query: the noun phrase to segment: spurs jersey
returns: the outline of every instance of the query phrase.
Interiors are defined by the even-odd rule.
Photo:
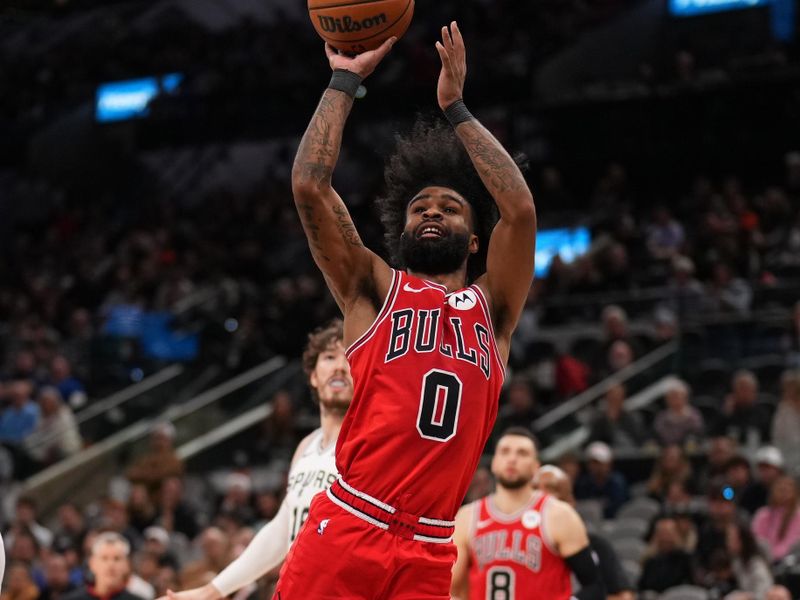
[[[402,512],[448,522],[455,518],[496,418],[498,398],[505,371],[497,350],[487,302],[481,289],[476,284],[449,294],[445,287],[395,270],[385,303],[370,329],[346,351],[354,382],[354,395],[337,442],[337,465],[344,483]]]
[[[289,546],[294,541],[308,515],[311,502],[314,496],[321,491],[327,490],[338,477],[336,469],[334,450],[335,444],[331,444],[326,448],[322,447],[323,435],[321,429],[313,433],[312,438],[303,453],[296,461],[289,472],[286,496],[284,500],[289,510]]]
[[[469,600],[569,600],[571,596],[571,571],[561,557],[550,548],[542,520],[551,496],[536,492],[527,506],[513,514],[505,514],[498,510],[491,495],[473,503],[470,549]]]

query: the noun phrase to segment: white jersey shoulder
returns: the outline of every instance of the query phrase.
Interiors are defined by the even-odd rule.
[[[289,472],[286,496],[284,501],[289,509],[289,540],[290,544],[294,541],[307,517],[312,499],[318,492],[327,490],[338,477],[335,461],[335,441],[327,447],[322,446],[322,433],[321,429],[313,433],[311,440],[303,452],[297,459]]]

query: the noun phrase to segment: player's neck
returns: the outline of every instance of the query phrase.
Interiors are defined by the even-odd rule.
[[[504,513],[511,514],[516,512],[529,504],[535,491],[534,489],[528,486],[524,486],[516,489],[510,489],[497,485],[493,499],[495,506]]]
[[[322,436],[322,446],[326,448],[337,440],[341,428],[345,413],[334,410],[329,410],[322,407],[320,415]]]
[[[466,286],[466,265],[464,267],[452,273],[433,275],[429,275],[424,273],[407,270],[410,275],[444,286],[449,292],[453,292],[462,289]]]

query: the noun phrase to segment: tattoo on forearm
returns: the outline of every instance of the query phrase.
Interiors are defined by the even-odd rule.
[[[301,184],[312,184],[321,188],[331,185],[333,171],[338,159],[342,133],[345,121],[352,105],[352,100],[344,93],[327,90],[323,95],[302,140],[295,159],[293,176]],[[314,202],[297,200],[297,207],[314,258],[318,261],[331,262],[331,258],[324,253],[325,235],[331,226],[323,221],[330,219],[327,207]],[[354,226],[344,206],[333,206],[337,226],[344,240],[351,245],[362,245]]]
[[[353,246],[362,247],[363,245],[359,235],[345,206],[341,204],[333,206],[333,211],[336,216],[337,224],[341,233],[343,240],[347,243]]]
[[[498,141],[482,126],[478,122],[466,122],[458,128],[459,136],[489,191],[493,194],[512,193],[527,190],[527,185],[522,174],[514,161]]]
[[[314,257],[329,262],[331,259],[324,253],[320,238],[320,227],[316,222],[314,205],[310,203],[298,203],[297,205],[302,224],[307,234],[311,251]]]
[[[318,185],[330,185],[333,169],[338,158],[340,139],[334,139],[334,129],[341,131],[345,120],[353,101],[343,94],[326,91],[321,100],[300,145],[294,164],[302,183],[312,182]]]

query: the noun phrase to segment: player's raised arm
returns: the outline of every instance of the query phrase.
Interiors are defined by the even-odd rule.
[[[438,85],[438,101],[468,153],[484,184],[496,203],[501,217],[490,238],[487,259],[487,272],[478,282],[489,295],[500,352],[507,358],[509,341],[523,308],[533,277],[536,230],[536,214],[532,194],[517,164],[494,136],[471,115],[463,103],[463,91],[466,74],[466,55],[464,41],[457,25],[454,21],[450,26],[442,29],[442,41],[435,44],[443,64]]]
[[[396,38],[390,38],[379,48],[351,58],[338,53],[326,44],[326,52],[334,74],[329,87],[324,93],[303,137],[296,156],[292,172],[292,188],[295,201],[314,259],[322,271],[342,311],[371,272],[377,256],[364,247],[344,203],[332,186],[332,175],[339,156],[344,126],[353,104],[353,100],[361,81],[370,75],[391,48]]]

